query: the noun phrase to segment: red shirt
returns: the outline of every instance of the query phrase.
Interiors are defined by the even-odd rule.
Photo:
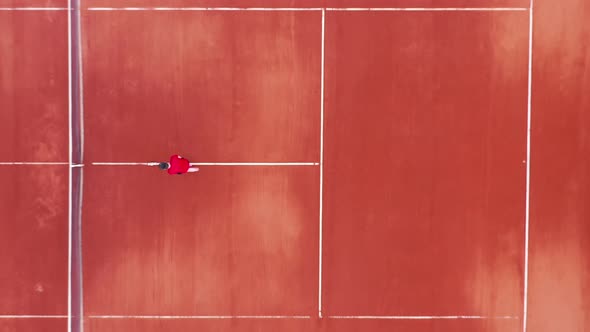
[[[190,167],[190,162],[186,159],[178,155],[173,155],[170,159],[170,167],[168,170],[168,174],[172,175],[177,174],[182,174],[187,173],[187,172]]]

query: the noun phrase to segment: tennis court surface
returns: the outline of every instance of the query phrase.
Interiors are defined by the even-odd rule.
[[[298,0],[0,0],[0,331],[149,332],[177,331],[300,332],[406,331],[411,332],[581,332],[590,330],[590,216],[589,212],[590,42],[590,6],[582,0]],[[171,177],[151,164],[178,153],[200,166],[199,173]]]

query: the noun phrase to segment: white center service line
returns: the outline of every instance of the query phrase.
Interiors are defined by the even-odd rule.
[[[228,315],[204,315],[186,316],[164,315],[165,316],[157,315],[89,315],[88,318],[93,319],[165,319],[169,320],[178,319],[242,319],[311,319],[310,316],[286,316],[275,315],[277,316],[270,315],[266,316],[262,315],[261,316],[251,315],[238,315],[234,316]]]
[[[375,320],[463,320],[467,319],[478,320],[476,319],[485,320],[489,319],[492,320],[514,320],[520,318],[516,316],[465,316],[461,315],[459,316],[330,316],[327,318],[334,319],[352,319]]]
[[[316,162],[195,162],[190,165],[201,166],[317,166],[320,164]],[[159,165],[159,162],[93,162],[92,165],[97,166],[155,166]]]
[[[249,8],[229,7],[89,7],[88,10],[91,11],[321,11],[321,8],[271,8],[253,7]]]
[[[326,8],[327,11],[393,11],[416,12],[446,11],[466,11],[470,12],[501,11],[527,11],[529,8],[520,7],[488,8],[464,8],[456,7],[458,8],[442,7],[420,8],[416,7],[384,8],[360,8]]]

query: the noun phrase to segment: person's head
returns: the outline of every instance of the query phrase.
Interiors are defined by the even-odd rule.
[[[159,168],[162,170],[166,170],[170,168],[170,166],[168,162],[163,162],[159,164]]]

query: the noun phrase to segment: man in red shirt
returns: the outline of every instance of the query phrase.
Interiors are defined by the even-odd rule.
[[[159,168],[163,170],[167,170],[168,174],[173,175],[177,174],[178,175],[195,172],[199,171],[199,168],[191,166],[190,162],[185,158],[178,155],[174,155],[170,157],[170,162],[165,162],[159,163]]]

